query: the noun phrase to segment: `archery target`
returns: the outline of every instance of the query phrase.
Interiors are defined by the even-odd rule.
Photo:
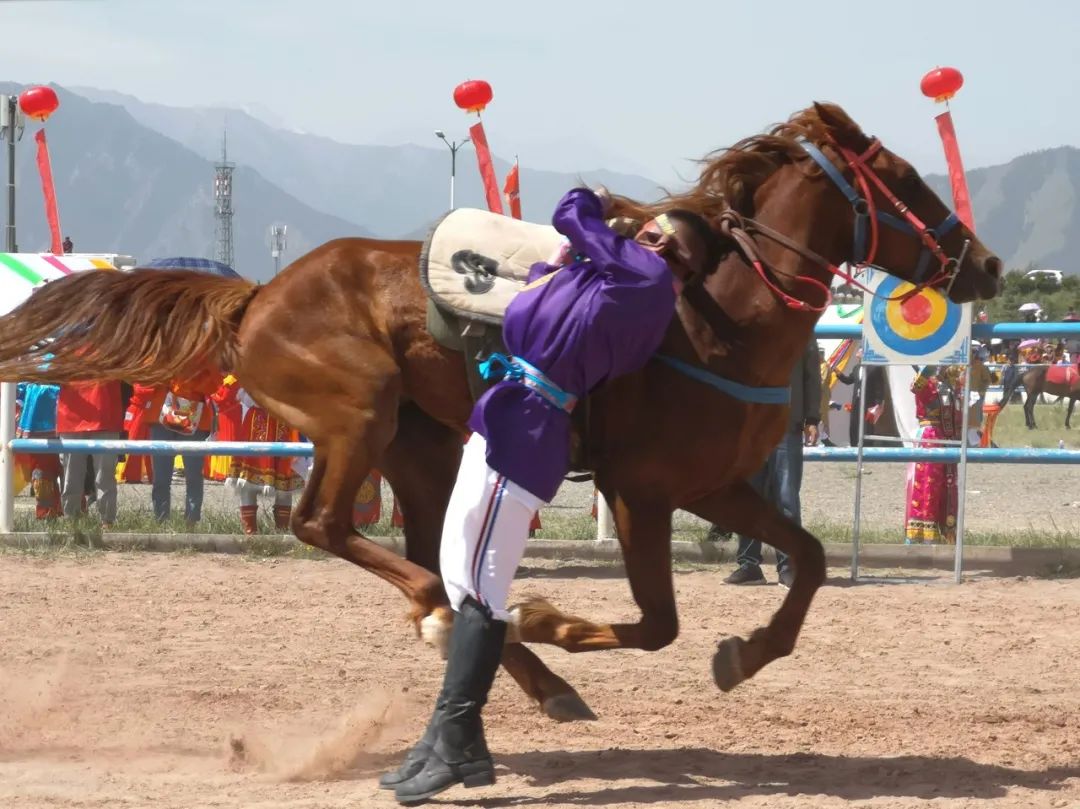
[[[877,364],[967,364],[970,344],[971,306],[952,303],[939,291],[932,289],[920,289],[904,301],[900,298],[916,289],[912,284],[874,270],[866,283],[874,294],[867,304],[867,315],[864,319],[864,363]]]

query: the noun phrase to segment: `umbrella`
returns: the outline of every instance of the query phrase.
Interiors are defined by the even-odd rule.
[[[1041,306],[1037,303],[1033,302],[1029,302],[1022,305],[1017,310],[1021,312],[1037,311],[1041,311]]]
[[[1040,340],[1032,338],[1032,339],[1023,340],[1019,345],[1019,348],[1023,349],[1038,346],[1040,345]]]
[[[241,278],[242,276],[226,264],[212,260],[194,257],[175,257],[156,259],[138,265],[137,269],[189,269],[230,278]]]

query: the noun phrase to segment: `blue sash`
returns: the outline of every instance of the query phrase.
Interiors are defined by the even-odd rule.
[[[508,380],[515,381],[534,391],[554,406],[568,413],[572,412],[578,401],[577,397],[564,391],[548,379],[542,372],[520,357],[515,356],[509,357],[500,353],[494,353],[479,364],[480,373],[485,380],[502,377]]]

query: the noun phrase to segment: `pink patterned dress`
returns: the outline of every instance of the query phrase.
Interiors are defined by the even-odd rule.
[[[920,462],[909,464],[907,479],[907,502],[905,518],[906,542],[932,544],[942,542],[955,543],[958,496],[956,464],[926,463]],[[927,376],[925,370],[915,377],[911,387],[916,399],[916,413],[920,426],[916,436],[915,446],[932,448],[943,446],[937,440],[958,440],[962,416],[959,404],[963,397],[959,395],[959,384],[955,390],[935,376]]]

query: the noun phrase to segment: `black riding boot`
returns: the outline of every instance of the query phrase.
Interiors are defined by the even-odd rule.
[[[495,779],[493,763],[484,738],[481,714],[501,659],[507,624],[492,618],[488,610],[471,598],[466,598],[454,620],[443,687],[437,706],[438,721],[435,740],[420,772],[395,786],[395,798],[403,804],[420,803],[456,784],[472,787],[494,784]]]
[[[428,758],[437,739],[438,730],[442,714],[440,707],[442,696],[440,693],[434,712],[420,741],[409,750],[398,770],[383,774],[378,781],[381,789],[393,789],[399,784],[410,779],[419,774]]]

